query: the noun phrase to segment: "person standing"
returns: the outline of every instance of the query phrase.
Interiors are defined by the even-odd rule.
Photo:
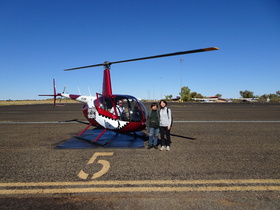
[[[165,100],[161,100],[159,103],[160,107],[160,130],[161,142],[161,146],[160,151],[167,150],[165,151],[170,151],[170,145],[171,141],[170,137],[170,133],[172,121],[172,117],[170,108],[167,107],[167,103]]]
[[[158,109],[158,105],[156,103],[152,103],[151,105],[151,109],[153,109],[148,113],[147,122],[147,130],[149,133],[149,141],[147,149],[151,149],[153,147],[156,149],[158,149],[158,143],[159,125],[160,117]]]

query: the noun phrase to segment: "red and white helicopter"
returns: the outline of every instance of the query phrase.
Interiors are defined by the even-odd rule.
[[[81,136],[90,126],[100,126],[104,129],[94,141],[96,141],[108,130],[112,130],[116,132],[123,133],[135,132],[140,131],[145,129],[146,125],[147,115],[147,111],[143,103],[135,97],[129,95],[125,95],[113,94],[112,89],[110,73],[110,66],[114,64],[156,58],[171,56],[194,53],[216,50],[220,49],[215,47],[209,47],[211,48],[206,48],[194,50],[177,52],[173,53],[159,55],[140,58],[126,60],[113,62],[109,62],[107,61],[101,64],[92,65],[74,68],[66,69],[63,71],[67,71],[80,69],[93,67],[104,66],[103,87],[102,94],[96,92],[96,96],[88,96],[71,94],[61,93],[56,93],[55,80],[54,81],[54,95],[38,95],[41,96],[54,96],[54,104],[55,106],[56,97],[60,96],[62,97],[72,99],[84,103],[83,110],[84,116],[89,122],[88,126],[77,136]]]

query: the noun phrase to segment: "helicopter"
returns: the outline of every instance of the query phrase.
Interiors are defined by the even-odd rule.
[[[68,98],[79,102],[84,103],[83,109],[83,113],[88,122],[88,126],[77,136],[80,136],[88,129],[92,126],[98,126],[103,129],[97,137],[92,141],[95,142],[108,130],[114,131],[118,133],[133,133],[144,130],[146,126],[147,117],[148,113],[143,103],[137,98],[133,96],[127,95],[113,94],[110,73],[111,65],[113,64],[136,61],[171,56],[202,52],[217,50],[220,48],[212,47],[199,49],[165,54],[132,59],[112,62],[106,61],[104,63],[79,67],[66,69],[63,71],[69,71],[87,68],[102,66],[104,67],[102,93],[96,93],[96,96],[89,96],[72,94],[60,93],[56,93],[56,87],[55,80],[53,80],[54,94],[48,95],[38,95],[41,96],[54,96],[54,108],[56,105],[56,97]]]

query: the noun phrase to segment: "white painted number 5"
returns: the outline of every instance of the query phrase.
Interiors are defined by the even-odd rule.
[[[90,179],[95,179],[102,176],[103,175],[108,171],[110,167],[110,163],[106,160],[99,160],[96,162],[103,165],[101,166],[103,166],[101,170],[93,174],[92,178]],[[98,156],[112,156],[113,154],[113,152],[96,152],[88,162],[87,164],[93,164]],[[85,179],[84,180],[88,178],[89,174],[86,173],[82,170],[81,170],[78,175],[81,179]]]

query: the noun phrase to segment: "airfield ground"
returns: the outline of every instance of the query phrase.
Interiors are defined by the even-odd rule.
[[[54,108],[47,104],[12,106],[0,106],[0,209],[138,209],[280,209],[280,104],[217,104],[213,103],[205,104],[169,103],[174,119],[172,131],[172,138],[171,151],[163,152],[153,149],[149,150],[145,148],[131,149],[110,149],[106,148],[84,149],[57,149],[56,146],[68,140],[85,128],[83,123],[67,122],[74,119],[84,121],[81,104],[76,103]],[[147,109],[151,104],[147,103]]]

